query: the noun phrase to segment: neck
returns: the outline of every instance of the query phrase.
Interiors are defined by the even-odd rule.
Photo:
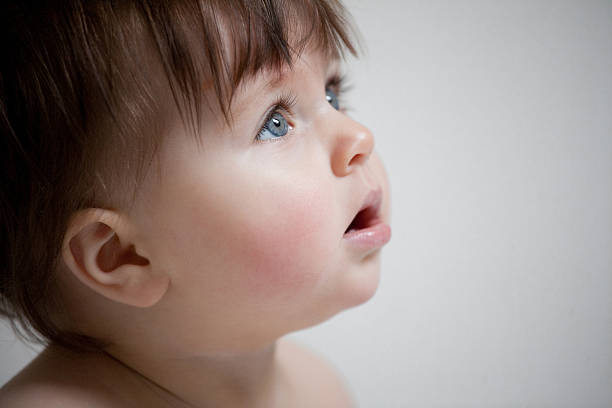
[[[157,395],[167,404],[170,399],[172,406],[207,406],[237,407],[241,406],[258,407],[274,407],[284,398],[283,392],[287,389],[286,380],[276,352],[276,342],[263,348],[256,351],[212,353],[186,357],[178,357],[163,353],[148,353],[141,350],[129,350],[113,347],[107,350],[107,354],[124,368],[147,382],[149,387],[142,392],[151,393],[150,387],[154,387]]]

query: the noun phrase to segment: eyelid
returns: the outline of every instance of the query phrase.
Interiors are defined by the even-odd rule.
[[[343,93],[350,89],[348,88],[346,82],[347,82],[345,74],[336,73],[331,76],[327,81],[325,87],[330,88],[338,95]]]
[[[293,113],[292,111],[297,102],[297,96],[292,93],[286,93],[280,95],[267,111],[257,131],[254,139],[256,143],[266,143],[279,141],[286,138],[286,136],[275,139],[262,140],[258,139],[264,128],[273,115],[278,112],[282,113],[286,113],[289,118],[284,118],[289,122],[290,130],[294,127],[291,125],[290,118]]]
[[[345,97],[347,92],[348,92],[352,89],[352,85],[347,83],[347,74],[335,73],[327,80],[325,87],[327,89],[331,89],[336,95],[339,101],[340,107],[339,111],[345,113],[351,109],[346,104]]]

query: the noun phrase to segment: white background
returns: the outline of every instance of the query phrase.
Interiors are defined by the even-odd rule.
[[[383,272],[379,292],[369,303],[343,313],[321,325],[294,335],[330,359],[343,373],[361,407],[612,407],[612,1],[559,1],[527,0],[503,1],[381,1],[351,0],[346,3],[356,20],[368,51],[365,57],[351,65],[349,80],[356,86],[349,99],[352,115],[373,129],[393,185],[393,239],[383,253]],[[6,382],[31,355],[5,328],[0,333],[0,383]]]

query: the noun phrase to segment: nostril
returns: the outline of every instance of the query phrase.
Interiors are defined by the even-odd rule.
[[[362,164],[365,160],[367,157],[366,155],[362,154],[355,154],[351,159],[348,164],[349,167],[355,165]]]
[[[374,143],[371,133],[355,122],[350,121],[346,127],[342,127],[337,137],[333,139],[333,146],[331,152],[332,169],[335,175],[339,177],[345,176],[367,163],[369,157],[373,151]]]

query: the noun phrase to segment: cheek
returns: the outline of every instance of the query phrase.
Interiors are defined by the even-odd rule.
[[[316,286],[325,276],[325,269],[330,263],[338,244],[334,242],[333,214],[326,199],[332,199],[320,189],[304,190],[294,195],[272,195],[274,204],[271,211],[260,211],[258,215],[249,217],[243,224],[244,232],[241,236],[240,245],[245,277],[246,289],[259,296],[288,297],[294,296],[302,290]]]

